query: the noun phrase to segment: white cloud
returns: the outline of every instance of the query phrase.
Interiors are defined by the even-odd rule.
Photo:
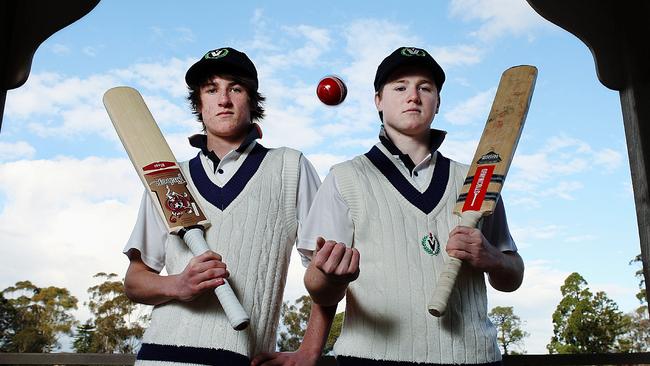
[[[69,53],[70,52],[70,48],[66,45],[58,43],[54,43],[51,47],[52,52],[58,55],[64,55]]]
[[[373,94],[372,83],[377,67],[383,58],[400,46],[407,45],[417,46],[423,43],[418,37],[412,35],[408,28],[398,23],[381,20],[364,19],[352,22],[344,27],[345,49],[348,55],[352,58],[342,72],[350,86],[362,86],[368,93],[371,98]]]
[[[448,136],[441,147],[440,151],[444,156],[462,163],[466,164],[470,164],[477,146],[478,146],[478,139],[474,139],[466,140],[455,139],[450,136]]]
[[[584,235],[579,235],[569,236],[564,239],[565,242],[572,243],[580,243],[589,242],[593,241],[597,239],[597,236],[590,234],[582,234]]]
[[[491,89],[481,92],[453,106],[444,113],[444,118],[453,125],[466,125],[484,121],[485,116],[489,113],[493,98],[496,92],[496,88],[491,88]]]
[[[127,82],[136,84],[145,90],[149,90],[158,94],[169,95],[178,99],[184,98],[187,94],[187,90],[184,77],[187,70],[196,60],[190,58],[183,60],[176,58],[172,58],[161,62],[151,63],[141,63],[135,64],[125,69],[115,70],[111,72],[123,82]]]
[[[167,128],[173,128],[177,129],[181,127],[185,130],[194,127],[200,127],[200,124],[192,114],[189,109],[189,103],[185,103],[185,105],[180,106],[168,98],[159,95],[145,93],[143,97],[155,120],[162,129]]]
[[[256,65],[259,70],[260,76],[271,75],[276,72],[292,68],[298,66],[302,67],[316,65],[320,60],[322,55],[330,49],[331,37],[328,30],[306,25],[301,25],[292,27],[283,27],[284,35],[293,38],[291,44],[297,40],[304,40],[302,45],[289,48],[284,48],[270,54],[264,54]]]
[[[523,242],[535,240],[547,240],[557,238],[560,234],[564,232],[566,228],[558,225],[553,224],[547,225],[540,225],[534,224],[529,226],[521,227],[511,227],[511,232],[514,238],[515,236],[518,242]]]
[[[185,27],[176,27],[175,30],[177,34],[177,40],[183,42],[188,43],[192,43],[196,42],[196,37],[194,33],[191,28]]]
[[[345,54],[331,52],[333,31],[305,25],[289,26],[273,29],[269,27],[261,10],[257,10],[253,17],[257,22],[254,40],[249,42],[257,53],[251,55],[258,66],[261,82],[261,90],[267,97],[267,117],[263,123],[264,135],[263,143],[273,146],[286,145],[301,149],[311,148],[326,140],[340,141],[344,136],[348,140],[374,138],[378,118],[374,104],[372,82],[376,66],[392,48],[405,43],[410,44],[413,37],[403,36],[408,33],[407,28],[385,21],[361,20],[342,26]],[[344,103],[335,108],[323,106],[314,95],[317,80],[299,81],[284,71],[289,66],[295,73],[327,67],[324,72],[336,74],[342,77],[348,87],[348,97]],[[382,33],[380,46],[376,35]],[[287,51],[286,43],[295,45]]]
[[[600,165],[607,171],[611,171],[621,166],[623,163],[624,158],[622,153],[608,148],[603,149],[603,150],[595,152],[594,155],[596,162]]]
[[[6,198],[0,212],[0,235],[3,239],[3,244],[0,248],[0,256],[3,260],[3,265],[0,269],[0,288],[5,288],[20,280],[29,280],[39,286],[54,286],[65,287],[80,299],[80,308],[86,297],[86,289],[96,283],[92,277],[97,271],[114,272],[123,276],[128,262],[121,250],[133,226],[142,190],[141,185],[129,161],[125,159],[105,159],[91,157],[83,159],[60,158],[52,160],[24,160],[0,164],[0,195]],[[87,310],[83,309],[76,314],[79,319],[88,318]]]
[[[112,129],[109,119],[103,107],[99,105],[83,104],[78,105],[61,111],[60,116],[62,123],[58,125],[43,124],[39,122],[29,122],[28,126],[30,130],[43,137],[57,136],[62,137],[70,137],[86,133],[96,133],[110,140],[115,134]]]
[[[432,47],[430,51],[432,55],[441,66],[445,69],[460,65],[473,65],[480,62],[483,54],[483,50],[475,46],[467,45],[455,45],[457,46],[439,47]]]
[[[383,57],[397,47],[406,44],[421,45],[421,40],[402,25],[382,20],[358,20],[341,26],[345,53],[332,52],[333,30],[304,24],[272,28],[267,24],[262,10],[257,10],[252,17],[260,22],[256,26],[256,40],[263,40],[267,46],[254,49],[257,54],[250,54],[258,66],[263,93],[267,96],[267,117],[264,123],[265,143],[271,146],[286,145],[301,149],[312,148],[325,139],[335,139],[341,147],[354,149],[355,140],[365,143],[377,133],[378,118],[373,101],[372,81],[376,67]],[[130,85],[141,91],[157,121],[166,133],[187,135],[198,130],[185,99],[187,92],[184,81],[184,73],[194,59],[171,58],[157,62],[144,62],[82,78],[53,73],[35,73],[24,87],[8,94],[7,115],[20,120],[33,132],[42,137],[77,138],[85,134],[93,134],[112,141],[116,141],[114,132],[100,100],[105,90],[118,85]],[[341,106],[334,108],[325,107],[314,97],[316,80],[306,81],[286,75],[285,68],[290,67],[299,70],[313,70],[331,65],[344,65],[337,69],[332,67],[328,70],[343,77],[348,87],[348,98]],[[476,62],[478,52],[474,47],[462,46],[439,47],[434,50],[450,64],[463,64]],[[152,26],[151,31],[158,38],[170,33],[167,29]],[[188,41],[192,36],[191,31],[179,28],[174,31],[185,35]],[[287,53],[287,44],[294,45]]]
[[[552,315],[561,299],[560,288],[569,273],[555,268],[549,262],[535,260],[526,262],[526,268],[522,285],[517,291],[510,293],[497,292],[489,287],[489,309],[498,306],[512,306],[515,314],[519,316],[524,323],[522,328],[530,333],[530,337],[524,339],[525,348],[528,354],[544,354],[548,353],[545,347],[550,341],[553,334]]]
[[[623,188],[625,193],[626,192],[630,198],[633,198],[634,196],[634,191],[632,182],[628,181],[622,183],[624,188]]]
[[[324,139],[313,126],[313,117],[302,113],[298,108],[292,107],[281,109],[269,106],[266,120],[263,124],[263,142],[267,147],[287,146],[301,150],[302,149],[316,145]]]
[[[330,168],[334,165],[342,162],[346,160],[350,159],[350,157],[342,155],[329,154],[325,153],[318,154],[308,154],[306,155],[309,160],[315,168],[319,175],[322,181],[329,172]]]
[[[4,142],[0,142],[0,162],[4,161],[8,161],[20,159],[27,159],[32,157],[36,154],[36,149],[28,143],[24,141],[19,141],[14,143]]]
[[[260,8],[256,8],[253,13],[253,15],[250,21],[251,24],[255,26],[259,26],[264,25],[265,20],[263,16],[264,16],[264,10]]]
[[[584,186],[581,182],[575,181],[560,181],[557,185],[541,190],[539,195],[543,197],[545,196],[550,197],[558,197],[567,200],[574,200],[575,198],[571,193],[581,190]]]
[[[63,137],[69,137],[84,133],[96,133],[105,137],[112,135],[109,121],[102,105],[101,98],[104,91],[116,84],[116,79],[109,75],[94,75],[84,79],[74,77],[70,78],[54,73],[38,73],[31,76],[23,87],[15,90],[7,95],[6,115],[24,121],[32,131],[42,136],[48,136],[57,135]]]
[[[96,47],[91,46],[87,46],[82,49],[82,52],[86,55],[91,57],[95,57],[97,55],[97,51]]]
[[[173,58],[159,63],[144,63],[136,64],[125,69],[112,70],[104,74],[91,75],[85,78],[71,77],[56,73],[34,73],[23,87],[12,91],[7,96],[6,115],[24,122],[31,131],[42,137],[58,136],[64,138],[71,138],[86,134],[96,134],[108,140],[115,140],[115,134],[102,102],[103,93],[110,88],[121,85],[127,85],[139,88],[158,122],[163,128],[189,131],[194,129],[195,125],[185,97],[187,93],[184,81],[184,73],[191,61]]]
[[[246,43],[248,49],[259,51],[277,51],[279,48],[275,46],[274,37],[272,37],[268,28],[268,23],[265,17],[263,9],[258,8],[254,10],[253,15],[250,20],[250,24],[254,31],[254,39]]]
[[[523,0],[452,0],[450,7],[450,13],[452,17],[460,18],[465,21],[477,21],[481,23],[481,26],[470,34],[484,42],[488,42],[505,35],[510,34],[517,36],[524,36],[533,37],[533,31],[538,28],[546,25],[544,19],[540,16]]]
[[[578,139],[563,135],[558,136],[553,136],[548,139],[545,147],[550,151],[557,151],[561,150],[565,148],[573,148],[579,152],[587,152],[591,150],[590,146],[585,142]]]
[[[542,197],[556,197],[567,200],[574,200],[574,193],[583,189],[586,185],[583,181],[585,173],[610,174],[623,165],[623,154],[610,148],[594,149],[585,141],[564,135],[550,137],[533,153],[524,153],[518,152],[512,163],[508,185],[508,189],[514,192],[525,192],[529,199],[534,199]]]
[[[151,33],[152,37],[157,43],[161,43],[171,48],[176,48],[180,45],[189,43],[193,43],[197,40],[193,30],[187,27],[177,27],[169,29],[163,27],[157,26],[150,26],[149,29]]]
[[[637,308],[640,304],[636,298],[639,288],[634,286],[622,286],[618,284],[607,282],[590,282],[589,284],[590,290],[594,293],[602,291],[611,299],[615,301],[619,309],[625,313]]]
[[[81,104],[101,105],[101,92],[116,84],[116,79],[108,75],[96,75],[83,79],[75,77],[66,77],[60,74],[47,72],[32,74],[25,85],[8,93],[5,113],[8,116],[25,119],[33,118],[35,116],[52,116],[67,108],[73,108]]]
[[[335,146],[344,147],[359,147],[364,150],[368,150],[377,143],[377,137],[374,136],[369,138],[344,138],[340,140],[335,142]]]

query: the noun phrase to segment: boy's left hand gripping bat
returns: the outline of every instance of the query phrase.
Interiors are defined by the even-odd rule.
[[[113,124],[138,174],[150,195],[168,229],[169,233],[181,236],[196,257],[209,249],[204,237],[204,231],[210,224],[189,188],[182,172],[173,154],[139,92],[131,87],[115,87],[104,93],[103,102]],[[225,283],[214,290],[234,330],[243,330],[248,326],[250,319],[235,295],[228,282],[224,278]]]

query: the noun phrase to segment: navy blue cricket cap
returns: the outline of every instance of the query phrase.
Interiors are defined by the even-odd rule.
[[[390,75],[397,69],[403,66],[422,66],[430,71],[439,93],[445,80],[445,74],[442,68],[428,52],[422,49],[414,47],[400,47],[393,52],[382,61],[377,70],[374,82],[375,92],[378,92],[385,83]]]
[[[205,77],[212,73],[229,73],[246,77],[253,79],[256,92],[258,87],[258,80],[257,71],[253,63],[246,54],[230,47],[215,49],[207,52],[203,57],[189,68],[185,76],[186,83],[190,86],[195,86],[204,81]]]

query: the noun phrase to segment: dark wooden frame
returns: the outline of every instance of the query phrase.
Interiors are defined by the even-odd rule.
[[[650,97],[650,28],[650,1],[640,0],[527,0],[533,9],[544,18],[571,33],[585,43],[593,55],[598,78],[605,87],[619,91],[628,151],[637,217],[646,294],[646,298],[650,300],[650,293],[648,285],[650,281],[650,187],[647,182],[650,169]]]
[[[507,355],[503,357],[504,366],[539,366],[562,365],[650,365],[650,352],[643,353],[617,353],[595,354],[565,354]],[[0,353],[0,365],[134,365],[135,355],[129,354],[71,353]],[[319,362],[319,366],[336,366],[334,357],[325,355]]]

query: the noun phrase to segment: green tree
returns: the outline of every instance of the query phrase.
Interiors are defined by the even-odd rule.
[[[345,316],[345,312],[341,312],[336,314],[333,321],[327,340],[323,353],[326,354],[330,353],[333,349],[334,344],[340,335],[342,328]]]
[[[290,305],[289,302],[283,302],[281,309],[282,328],[285,328],[279,334],[279,338],[277,341],[278,350],[283,351],[296,351],[300,345],[304,335],[310,314],[312,301],[308,295],[304,295],[294,301],[294,305]]]
[[[17,325],[17,311],[5,297],[0,292],[0,352],[9,352],[11,341],[16,333]]]
[[[3,290],[1,294],[8,299],[8,303],[16,310],[16,329],[6,349],[10,352],[48,352],[58,347],[58,334],[71,334],[72,327],[76,322],[73,316],[70,312],[77,308],[77,299],[69,293],[68,289],[49,286],[51,287],[40,288],[34,285],[29,281],[19,281],[14,285]]]
[[[490,311],[488,315],[490,319],[495,325],[498,331],[497,340],[506,355],[514,353],[516,354],[519,352],[513,352],[510,346],[520,346],[524,338],[529,336],[529,333],[525,332],[521,327],[522,323],[519,317],[513,313],[513,307],[503,307],[497,306]],[[525,353],[524,349],[519,353]]]
[[[631,318],[631,323],[630,330],[626,337],[630,345],[630,350],[634,352],[645,352],[650,351],[650,320],[648,312],[648,304],[646,296],[644,276],[642,266],[636,271],[635,275],[639,280],[639,291],[636,296],[639,301],[640,306],[636,309],[627,315]],[[642,257],[640,253],[629,263],[632,264],[642,265]]]
[[[83,324],[77,326],[75,334],[73,343],[73,347],[77,353],[89,353],[94,352],[93,347],[93,337],[95,333],[95,327],[91,319],[89,319]]]
[[[284,302],[281,309],[281,329],[277,343],[279,351],[293,351],[297,350],[301,343],[305,333],[311,310],[312,300],[308,295],[304,295],[294,301],[293,306],[288,302]],[[335,317],[323,351],[324,354],[330,353],[341,331],[344,317],[344,313],[337,313]]]
[[[148,314],[143,314],[143,307],[131,301],[125,294],[123,281],[117,279],[117,274],[100,272],[93,277],[104,281],[88,289],[89,299],[87,305],[95,319],[86,323],[88,327],[84,328],[79,343],[80,349],[88,349],[87,352],[110,353],[132,353],[139,344],[145,329],[145,325],[148,321]],[[90,339],[88,348],[85,347]],[[90,326],[95,327],[92,332]],[[76,348],[78,352],[82,352]]]
[[[615,302],[608,298],[604,292],[597,292],[594,296],[590,291],[584,278],[579,274],[575,272],[568,276],[561,289],[563,297],[553,314],[554,335],[547,347],[550,353],[597,353],[626,351],[630,346],[623,336],[628,331],[630,324],[630,319],[621,312]]]

